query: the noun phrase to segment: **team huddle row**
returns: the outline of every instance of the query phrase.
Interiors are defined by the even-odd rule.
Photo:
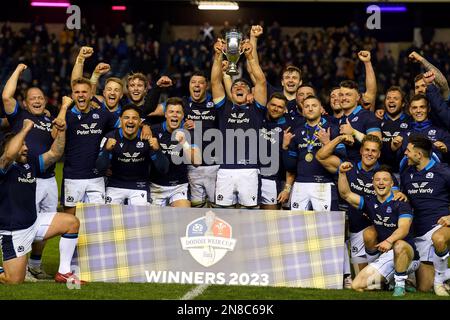
[[[72,72],[72,97],[64,97],[57,118],[52,118],[45,111],[46,98],[39,88],[29,88],[22,107],[14,98],[18,81],[26,65],[19,64],[6,84],[2,95],[7,123],[11,131],[2,142],[0,165],[0,233],[2,240],[4,272],[0,268],[0,283],[22,282],[28,270],[36,279],[47,276],[41,267],[42,240],[62,233],[60,269],[54,279],[58,282],[74,281],[70,268],[79,223],[74,213],[78,202],[187,207],[211,206],[280,209],[327,211],[343,209],[347,211],[351,258],[357,274],[351,286],[357,290],[370,289],[375,274],[387,282],[395,280],[394,296],[404,295],[407,275],[417,270],[417,288],[425,292],[433,288],[437,295],[448,295],[445,282],[450,276],[447,266],[450,218],[449,207],[450,171],[447,166],[450,143],[450,113],[447,105],[448,89],[439,71],[414,51],[409,57],[422,64],[428,71],[415,79],[416,94],[407,102],[401,87],[392,87],[387,91],[384,107],[375,112],[376,80],[368,51],[359,52],[358,57],[364,63],[366,74],[366,91],[360,94],[357,84],[349,79],[330,91],[331,114],[327,114],[313,87],[302,83],[302,71],[294,66],[287,66],[282,74],[281,89],[267,83],[256,52],[258,38],[262,33],[262,27],[252,26],[249,40],[241,43],[249,79],[233,79],[226,73],[227,67],[223,54],[226,44],[220,38],[214,45],[214,58],[209,81],[207,75],[199,72],[190,77],[189,97],[172,97],[160,103],[160,95],[174,84],[168,76],[162,76],[150,91],[147,78],[141,73],[130,73],[124,85],[121,79],[113,77],[106,79],[102,95],[96,95],[98,79],[110,71],[109,64],[99,63],[89,79],[83,77],[83,62],[93,54],[92,47],[81,48]],[[64,162],[61,200],[65,213],[57,213],[58,193],[54,172],[55,164],[64,154]],[[343,270],[347,279],[351,279],[350,263],[347,259]],[[31,251],[31,257],[27,268],[26,254]]]

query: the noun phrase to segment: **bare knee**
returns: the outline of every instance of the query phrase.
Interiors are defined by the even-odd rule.
[[[5,284],[9,284],[14,285],[23,283],[25,278],[25,274],[6,274],[5,272],[4,277],[4,279],[3,280]]]
[[[404,253],[407,252],[408,246],[409,246],[406,242],[402,240],[399,240],[395,242],[393,247],[394,253],[394,255],[399,255]]]
[[[79,219],[75,216],[70,216],[69,221],[69,232],[72,233],[78,233],[80,225],[80,223]]]
[[[366,288],[366,284],[363,280],[361,276],[356,276],[356,277],[352,282],[352,289],[356,291],[362,291]]]
[[[438,230],[432,234],[432,240],[434,247],[441,251],[441,250],[446,248],[448,238],[447,240],[445,236],[445,235]]]

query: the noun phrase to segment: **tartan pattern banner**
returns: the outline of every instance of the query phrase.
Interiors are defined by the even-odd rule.
[[[76,214],[81,223],[77,251],[72,264],[79,267],[80,278],[87,281],[112,282],[141,282],[252,285],[342,289],[343,279],[344,229],[345,221],[343,212],[285,211],[179,208],[144,206],[100,205],[78,205]]]

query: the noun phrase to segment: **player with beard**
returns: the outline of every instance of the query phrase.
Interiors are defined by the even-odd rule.
[[[441,120],[436,124],[442,124],[442,127],[450,131],[450,109],[447,101],[441,95],[439,89],[436,84],[436,77],[433,71],[429,71],[424,74],[424,80],[427,86],[426,91],[426,96],[429,101],[430,111],[430,116],[433,123],[436,123],[435,118]]]
[[[207,92],[208,86],[208,80],[205,74],[201,72],[195,72],[191,77],[189,83],[189,97],[183,97],[184,115],[184,128],[188,130],[190,134],[192,142],[202,141],[202,151],[207,148],[210,142],[203,139],[203,135],[208,129],[217,128],[217,111],[212,100],[212,96]],[[195,207],[203,207],[214,202],[214,196],[217,173],[219,166],[214,153],[211,158],[202,157],[202,165],[198,166],[188,165],[188,172],[191,206]],[[150,116],[164,116],[166,103],[158,104],[157,108]]]
[[[168,77],[164,76],[159,79],[155,88],[149,91],[149,82],[146,76],[141,73],[132,73],[127,78],[127,96],[124,97],[123,83],[120,79],[112,77],[107,79],[105,85],[103,92],[103,96],[97,95],[93,97],[91,104],[94,106],[97,104],[110,111],[116,113],[117,117],[119,116],[121,107],[131,103],[137,106],[141,107],[141,111],[143,115],[147,115],[154,111],[158,104],[162,88],[172,85],[172,81]],[[93,55],[94,51],[92,47],[83,46],[80,50],[74,65],[71,76],[71,82],[82,77],[83,77],[83,69],[85,60]],[[100,77],[110,71],[110,65],[105,63],[98,63],[90,79],[92,86],[92,91],[96,93],[97,83]]]
[[[64,127],[57,130],[55,139],[49,150],[41,154],[34,156],[29,155],[25,138],[35,125],[31,119],[25,119],[21,130],[17,134],[11,133],[6,136],[0,148],[0,242],[2,250],[3,266],[0,270],[0,283],[7,284],[19,284],[24,282],[27,262],[27,255],[31,250],[32,242],[46,240],[61,235],[61,239],[59,243],[60,262],[58,271],[54,281],[63,283],[74,282],[80,283],[71,272],[71,260],[76,247],[78,236],[79,222],[76,217],[64,213],[48,212],[37,213],[36,203],[36,172],[42,172],[57,161],[62,155],[64,150],[65,136]]]
[[[332,140],[339,135],[339,130],[337,126],[333,125],[321,116],[323,109],[319,99],[313,96],[309,96],[303,102],[303,111],[306,121],[304,125],[297,127],[292,134],[289,129],[285,130],[283,138],[283,161],[287,170],[296,172],[295,182],[293,187],[291,199],[291,210],[308,210],[311,204],[312,210],[319,211],[328,211],[332,210],[332,200],[337,200],[337,191],[333,182],[333,176],[315,158],[316,152],[322,147],[322,143],[319,139],[319,131],[324,130],[330,132]],[[344,144],[339,144],[335,150],[345,148]]]
[[[333,87],[330,92],[329,100],[330,102],[330,107],[332,112],[332,116],[331,117],[333,122],[338,123],[339,123],[339,120],[344,114],[343,110],[340,104],[340,99],[339,95],[340,89],[339,87]]]
[[[214,60],[211,73],[212,94],[218,114],[219,127],[224,138],[222,156],[224,161],[220,166],[217,176],[215,199],[216,204],[223,207],[231,207],[238,203],[242,206],[249,208],[256,208],[259,203],[259,172],[258,145],[250,145],[250,140],[246,133],[252,134],[257,139],[265,115],[267,95],[267,90],[265,76],[260,66],[252,55],[253,48],[249,41],[243,41],[242,48],[255,80],[254,95],[254,103],[249,104],[247,99],[251,89],[250,83],[244,79],[235,80],[231,88],[231,100],[227,99],[222,81],[222,71],[223,51],[225,44],[224,40],[218,39],[214,46]],[[236,145],[236,139],[240,140],[240,134],[245,135],[243,143]],[[232,160],[228,153],[232,151]],[[230,132],[235,133],[230,136]]]
[[[20,107],[14,96],[19,78],[23,71],[28,67],[23,64],[19,64],[7,82],[2,93],[2,98],[6,115],[12,132],[16,133],[21,130],[24,119],[30,119],[35,124],[26,138],[26,142],[29,147],[29,152],[30,156],[35,157],[49,150],[53,142],[57,129],[65,129],[65,113],[72,101],[68,98],[63,103],[57,118],[48,117],[45,113],[47,101],[41,89],[34,87],[30,87],[26,92],[24,103],[25,110]],[[56,212],[58,204],[58,188],[54,172],[55,166],[54,164],[43,171],[37,171],[36,192],[36,205],[38,213],[47,212]],[[33,281],[32,277],[39,279],[48,279],[49,277],[41,267],[41,259],[45,244],[45,242],[34,243],[27,275],[27,280]]]
[[[274,210],[279,209],[281,205],[288,202],[292,186],[295,178],[295,174],[285,170],[282,160],[282,149],[281,149],[284,130],[294,127],[294,122],[286,112],[287,99],[282,93],[278,92],[273,94],[270,98],[267,104],[267,113],[263,123],[260,135],[267,143],[267,157],[272,160],[267,164],[261,164],[261,200],[260,205],[261,209]],[[272,154],[272,149],[270,145],[277,144],[279,151],[276,159]],[[265,169],[273,171],[266,173]],[[274,160],[277,165],[273,168]],[[281,188],[284,182],[284,189]]]
[[[106,203],[119,204],[140,205],[144,205],[148,204],[149,196],[149,191],[150,167],[152,163],[154,167],[161,175],[167,174],[169,166],[169,161],[162,153],[157,138],[153,137],[147,140],[141,139],[141,129],[140,131],[141,116],[138,107],[131,105],[122,108],[120,119],[121,123],[121,128],[108,133],[103,139],[101,145],[102,151],[100,152],[96,162],[96,167],[99,172],[105,172],[109,167],[113,173],[108,177],[106,192]]]
[[[358,103],[360,96],[357,84],[353,81],[347,80],[340,83],[340,104],[343,110],[344,114],[339,120],[340,129],[340,133],[346,135],[352,135],[355,139],[355,143],[347,148],[348,158],[351,161],[356,162],[361,159],[359,150],[363,139],[366,135],[375,135],[381,140],[382,138],[379,120],[373,115],[373,113],[362,108]]]
[[[365,212],[365,216],[372,225],[364,231],[365,249],[367,254],[369,265],[359,272],[352,284],[353,289],[359,291],[366,290],[377,283],[372,283],[379,280],[388,283],[395,278],[395,286],[393,296],[405,296],[405,283],[408,276],[419,268],[419,255],[415,247],[412,230],[413,211],[408,203],[395,200],[392,191],[394,184],[392,174],[385,168],[381,167],[374,172],[373,183],[375,195],[363,196],[351,191],[346,173],[352,169],[353,165],[347,161],[340,165],[338,184],[340,194],[350,205]],[[365,237],[369,228],[378,235],[370,239]]]
[[[184,112],[183,99],[176,97],[172,97],[167,100],[165,114],[166,122],[152,126],[153,135],[157,137],[162,153],[168,157],[170,162],[168,173],[165,174],[156,170],[151,170],[151,204],[159,206],[186,207],[190,207],[191,203],[188,199],[188,179],[187,166],[192,165],[196,166],[201,164],[201,152],[197,146],[189,143],[183,128]]]
[[[448,244],[450,237],[449,225],[450,221],[449,201],[450,177],[450,170],[447,164],[438,163],[431,158],[433,144],[431,140],[421,135],[413,134],[409,138],[405,153],[409,165],[401,173],[402,190],[409,196],[411,205],[414,210],[414,228],[415,244],[419,252],[421,264],[416,275],[419,291],[427,292],[433,287],[436,294],[440,296],[449,296],[443,282],[450,278],[450,271],[448,267],[448,259],[449,255]]]
[[[103,109],[94,109],[91,104],[92,95],[93,97],[91,82],[87,79],[81,78],[72,82],[72,98],[76,105],[69,110],[66,116],[67,130],[67,139],[63,172],[63,186],[61,194],[61,198],[64,205],[65,212],[75,214],[76,204],[77,202],[105,204],[105,184],[104,179],[95,168],[99,145],[104,135],[108,132],[119,126],[120,122],[115,114]]]
[[[397,86],[392,86],[387,90],[384,105],[385,112],[381,124],[383,139],[383,145],[381,162],[390,166],[397,178],[398,176],[400,159],[391,151],[391,142],[396,137],[407,131],[409,127],[410,117],[403,111],[406,104],[404,92]]]
[[[433,151],[435,159],[439,161],[448,161],[448,151],[450,147],[450,134],[445,130],[434,125],[428,117],[430,110],[427,98],[423,95],[419,94],[412,97],[409,106],[409,111],[413,120],[409,125],[409,129],[393,139],[391,143],[391,149],[398,152],[400,159],[400,155],[404,154],[408,144],[408,136],[414,133],[421,134],[429,138],[433,143]],[[400,168],[406,162],[406,158],[403,158],[400,164]]]

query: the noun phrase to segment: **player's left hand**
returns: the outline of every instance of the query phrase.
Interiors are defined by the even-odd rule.
[[[379,109],[375,111],[375,115],[378,119],[383,120],[383,119],[385,112],[383,109]]]
[[[179,143],[183,145],[186,141],[186,137],[184,132],[180,130],[177,130],[175,134],[175,138]]]
[[[195,122],[191,119],[187,120],[186,120],[184,124],[184,128],[188,130],[194,129],[195,127]]]
[[[245,55],[247,58],[251,58],[252,56],[253,47],[249,40],[244,40],[241,45],[241,50]]]
[[[439,224],[445,227],[450,227],[450,215],[449,215],[441,217],[438,221],[438,225]]]
[[[277,198],[277,202],[280,203],[285,203],[289,200],[290,192],[289,192],[286,190],[282,190],[279,194]]]
[[[251,27],[250,36],[257,38],[261,35],[262,35],[263,31],[263,27],[259,25],[254,25]]]
[[[106,63],[100,62],[102,63],[97,64],[96,69],[95,67],[94,73],[96,73],[100,75],[103,75],[109,72],[111,69],[110,65]]]
[[[328,144],[330,141],[330,129],[329,127],[326,131],[324,128],[322,128],[318,131],[317,136],[320,142],[324,145]]]
[[[151,148],[155,151],[159,150],[160,148],[159,142],[158,141],[156,137],[151,137],[148,141]]]
[[[433,143],[436,148],[442,153],[447,153],[448,151],[447,147],[444,143],[440,141],[437,141]]]
[[[394,195],[393,199],[394,201],[399,200],[397,201],[407,202],[408,200],[407,196],[403,193],[399,191],[397,192],[395,192]]]

